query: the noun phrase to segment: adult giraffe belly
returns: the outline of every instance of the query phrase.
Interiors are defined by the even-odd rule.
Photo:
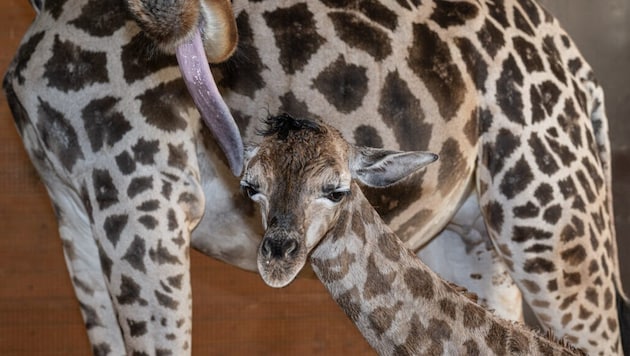
[[[239,48],[230,61],[214,69],[216,79],[246,141],[257,141],[256,132],[262,119],[271,114],[286,112],[297,117],[318,117],[337,128],[354,144],[404,150],[428,150],[440,155],[439,163],[397,185],[384,189],[366,191],[369,199],[386,221],[411,248],[417,249],[426,243],[447,224],[470,189],[477,152],[477,91],[462,62],[456,63],[444,38],[426,17],[432,12],[420,7],[401,16],[388,9],[395,4],[378,4],[384,15],[365,21],[365,16],[354,9],[329,7],[319,2],[287,2],[279,8],[277,2],[240,4],[237,0],[234,9],[245,9],[237,13],[240,41]],[[354,33],[366,34],[360,39]]]

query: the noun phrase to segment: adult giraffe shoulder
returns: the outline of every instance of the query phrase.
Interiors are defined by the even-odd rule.
[[[253,147],[241,183],[242,188],[252,200],[260,204],[266,228],[258,258],[259,270],[264,281],[271,286],[282,287],[291,282],[307,260],[333,297],[379,355],[581,355],[579,351],[546,338],[518,323],[501,319],[484,309],[438,276],[409,250],[380,217],[361,191],[358,182],[373,187],[387,186],[419,171],[437,159],[436,155],[426,152],[403,152],[353,147],[333,128],[320,122],[294,119],[287,115],[269,118],[264,140],[258,146]]]

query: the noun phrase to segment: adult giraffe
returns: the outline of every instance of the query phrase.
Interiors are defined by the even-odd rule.
[[[181,76],[201,78],[209,75],[187,65],[180,73],[173,54],[177,51],[181,63],[204,66],[194,49],[204,45],[212,60],[223,60],[235,50],[235,22],[241,41],[233,56],[215,72],[242,134],[252,138],[256,118],[277,110],[327,118],[356,144],[438,152],[442,158],[433,173],[415,176],[385,192],[368,192],[372,202],[409,247],[417,250],[442,231],[442,236],[427,246],[435,252],[462,248],[456,259],[467,266],[453,281],[467,286],[500,312],[518,318],[519,294],[509,275],[520,288],[542,324],[584,349],[608,353],[619,350],[619,329],[615,304],[622,301],[611,212],[609,150],[601,89],[567,35],[547,12],[531,1],[486,2],[466,1],[318,1],[187,1],[175,2],[149,1],[50,0],[33,2],[40,11],[6,75],[4,86],[25,146],[43,179],[56,209],[67,262],[95,353],[187,353],[190,349],[190,292],[188,268],[189,244],[212,256],[254,271],[260,225],[238,192],[238,184],[222,161],[222,154],[202,126]],[[214,131],[234,173],[240,172],[239,141],[234,129],[225,141],[220,120]],[[221,103],[192,84],[194,102]],[[484,287],[498,282],[502,288],[496,295]],[[203,42],[194,42],[196,32],[202,34]],[[440,272],[439,264],[427,262]]]

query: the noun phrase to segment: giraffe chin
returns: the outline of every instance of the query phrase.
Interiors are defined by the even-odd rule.
[[[264,258],[259,255],[258,260],[258,270],[261,277],[268,286],[275,288],[282,288],[287,286],[294,280],[305,265],[305,260],[300,262],[295,260],[291,260],[272,258]]]
[[[236,176],[240,176],[244,162],[244,148],[240,132],[228,108],[219,92],[209,67],[200,33],[197,28],[192,35],[178,46],[176,50],[176,55],[182,77],[195,104],[205,124],[210,130],[225,155],[232,173]]]

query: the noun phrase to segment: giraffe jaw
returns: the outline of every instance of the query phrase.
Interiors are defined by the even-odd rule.
[[[182,76],[206,126],[210,129],[217,142],[226,156],[230,169],[235,176],[240,176],[243,168],[244,160],[243,155],[244,151],[243,144],[239,130],[227,106],[221,97],[211,72],[205,55],[204,48],[199,30],[195,30],[192,35],[177,47],[176,54]]]

